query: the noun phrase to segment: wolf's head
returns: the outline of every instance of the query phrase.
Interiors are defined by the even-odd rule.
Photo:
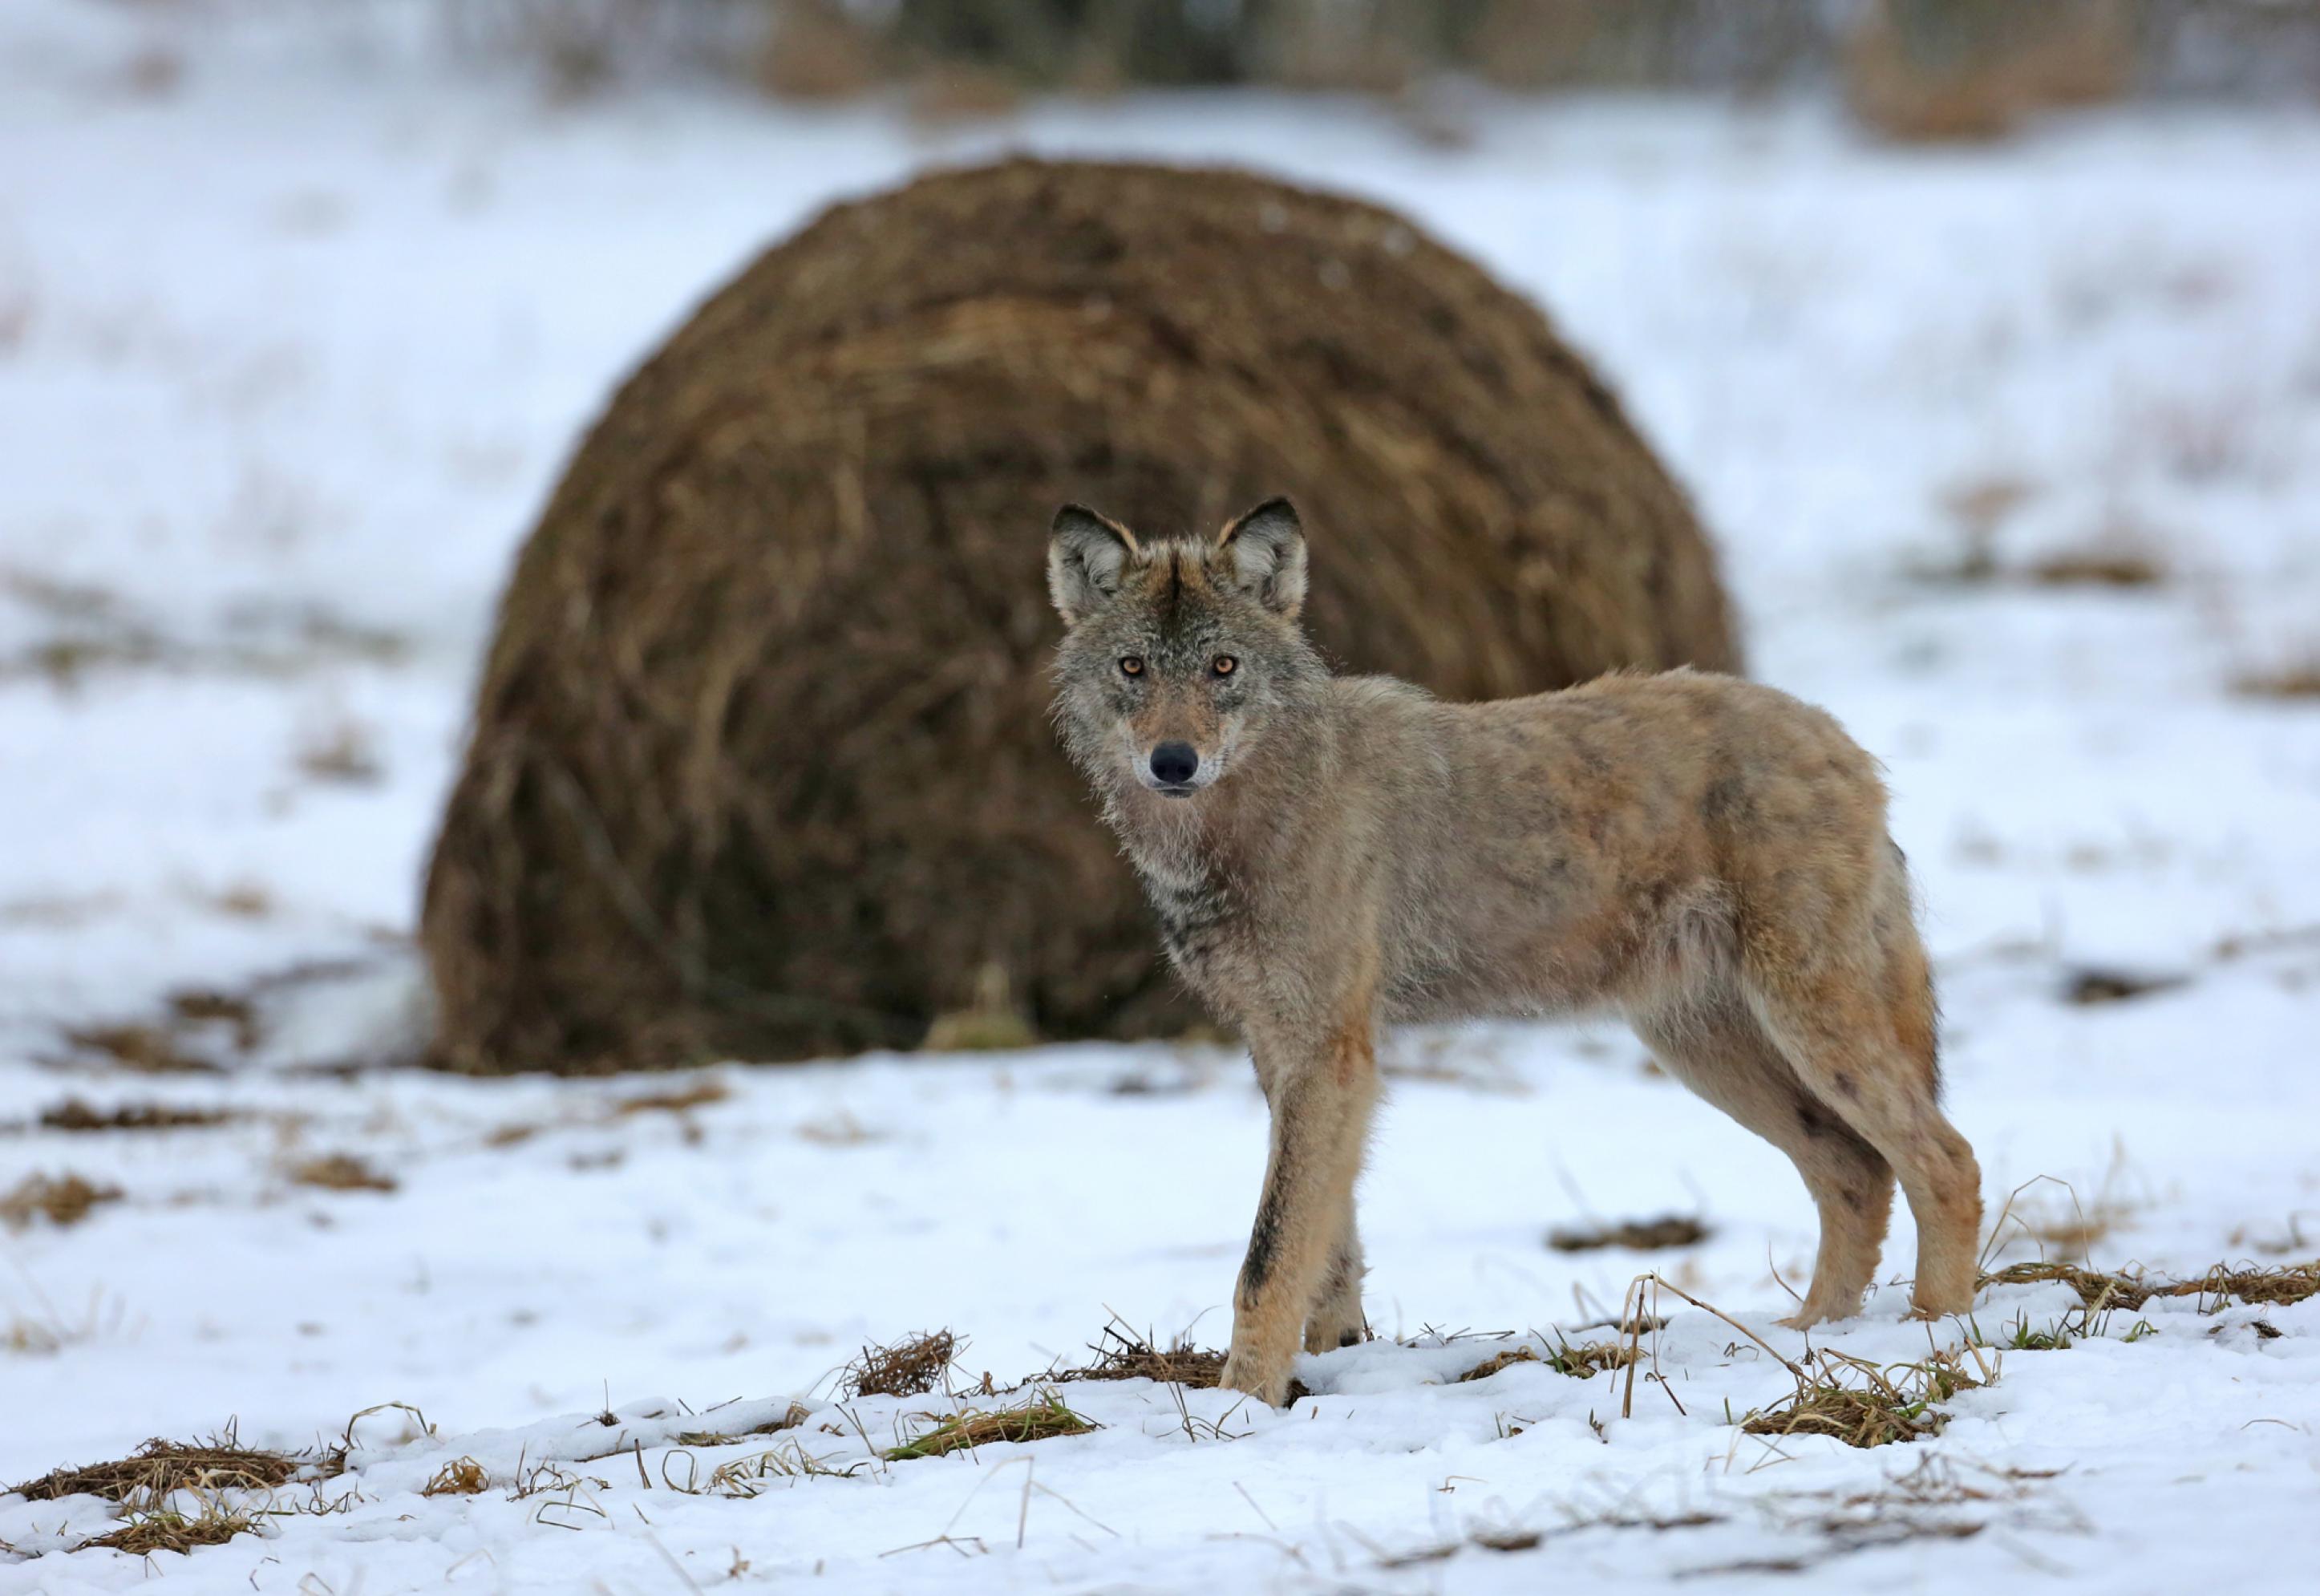
[[[1187,800],[1214,784],[1261,741],[1271,721],[1310,699],[1328,672],[1298,625],[1307,584],[1307,549],[1297,512],[1286,499],[1273,499],[1233,521],[1210,542],[1184,539],[1143,541],[1127,528],[1079,505],[1065,505],[1054,518],[1048,559],[1049,591],[1068,628],[1057,657],[1056,720],[1068,752],[1100,785]]]

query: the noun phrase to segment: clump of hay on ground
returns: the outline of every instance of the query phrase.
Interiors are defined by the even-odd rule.
[[[2185,984],[2187,977],[2172,975],[2143,973],[2112,969],[2084,968],[2070,973],[2061,992],[2064,1002],[2078,1006],[2100,1006],[2176,989]]]
[[[1051,1377],[1059,1382],[1143,1379],[1200,1389],[1218,1386],[1226,1355],[1222,1350],[1197,1347],[1183,1337],[1173,1340],[1164,1349],[1148,1334],[1139,1335],[1117,1319],[1101,1331],[1097,1341],[1088,1345],[1093,1360],[1084,1366],[1055,1372]]]
[[[489,1487],[488,1474],[473,1456],[463,1456],[447,1463],[433,1474],[422,1488],[421,1494],[427,1497],[477,1494]]]
[[[2305,659],[2270,669],[2246,671],[2234,679],[2233,691],[2240,696],[2286,702],[2320,700],[2320,651]]]
[[[1948,1417],[1935,1406],[1962,1392],[1993,1383],[1998,1372],[1969,1346],[1931,1348],[1922,1360],[1882,1365],[1826,1349],[1808,1350],[1800,1360],[1791,1360],[1742,1322],[1654,1273],[1631,1281],[1622,1311],[1636,1326],[1629,1334],[1621,1416],[1631,1416],[1638,1374],[1661,1387],[1681,1413],[1683,1406],[1658,1367],[1656,1329],[1648,1352],[1642,1344],[1645,1301],[1663,1291],[1728,1324],[1790,1373],[1796,1385],[1792,1394],[1770,1409],[1753,1410],[1737,1421],[1743,1432],[1758,1435],[1824,1434],[1857,1447],[1871,1447],[1941,1434]]]
[[[1697,1245],[1709,1237],[1709,1228],[1695,1216],[1666,1215],[1645,1220],[1629,1220],[1554,1228],[1547,1238],[1548,1245],[1556,1251],[1575,1252],[1619,1247],[1639,1250],[1660,1250]]]
[[[290,1453],[241,1446],[231,1429],[207,1441],[182,1443],[153,1438],[127,1458],[55,1470],[1,1492],[35,1501],[56,1501],[89,1494],[119,1504],[119,1527],[73,1549],[111,1548],[141,1556],[156,1551],[186,1552],[196,1546],[220,1544],[255,1528],[277,1490],[295,1482],[317,1483],[342,1470],[342,1453]]]
[[[1221,1349],[1198,1347],[1181,1336],[1161,1347],[1147,1332],[1140,1335],[1115,1318],[1088,1347],[1093,1360],[1083,1366],[1052,1371],[1042,1378],[1060,1383],[1140,1379],[1193,1389],[1219,1388],[1228,1355]],[[1291,1380],[1287,1399],[1292,1403],[1311,1394],[1300,1381]]]
[[[394,1192],[399,1184],[394,1176],[378,1170],[357,1155],[340,1151],[297,1161],[285,1172],[294,1183],[331,1190]]]
[[[745,1431],[736,1432],[708,1430],[680,1432],[676,1444],[684,1446],[716,1447],[732,1445],[748,1437],[780,1433],[795,1428],[811,1415],[802,1404],[793,1403],[783,1415]]]
[[[1963,1353],[1956,1349],[1935,1349],[1922,1361],[1882,1366],[1824,1349],[1808,1355],[1806,1364],[1789,1365],[1798,1383],[1793,1394],[1771,1409],[1751,1412],[1740,1423],[1744,1432],[1757,1435],[1826,1435],[1856,1447],[1871,1447],[1940,1435],[1948,1417],[1936,1404],[1989,1382],[1966,1369]]]
[[[2198,1277],[2180,1280],[2150,1277],[2139,1274],[2108,1273],[2057,1263],[2032,1262],[2013,1265],[1984,1277],[1983,1285],[2061,1282],[2072,1287],[2088,1310],[2137,1310],[2154,1298],[2200,1298],[2202,1311],[2214,1311],[2234,1301],[2252,1305],[2295,1303],[2320,1294],[2320,1259],[2306,1263],[2268,1267],[2219,1264]]]
[[[843,1388],[854,1397],[920,1395],[936,1389],[953,1363],[961,1342],[949,1329],[944,1329],[905,1338],[886,1346],[867,1346],[844,1373]]]
[[[626,383],[579,450],[524,549],[502,608],[466,755],[430,867],[421,929],[440,1008],[435,1061],[463,1071],[598,1071],[918,1046],[939,1016],[979,1015],[972,1039],[1167,1035],[1195,1018],[1159,961],[1146,909],[1047,721],[1055,620],[1041,579],[1047,521],[1057,503],[1081,499],[1149,530],[1208,530],[1271,494],[1294,495],[1316,542],[1310,616],[1320,644],[1352,670],[1393,672],[1460,700],[1535,693],[1622,666],[1735,667],[1740,655],[1712,554],[1690,506],[1605,386],[1534,307],[1388,211],[1237,172],[1021,160],[946,174],[829,213],[737,276]],[[1022,1029],[989,1023],[995,990]]]
[[[81,1494],[95,1495],[118,1503],[142,1498],[162,1499],[177,1491],[214,1492],[226,1489],[271,1489],[287,1483],[305,1471],[334,1472],[329,1459],[244,1446],[231,1434],[204,1442],[179,1443],[154,1437],[127,1458],[57,1470],[8,1489],[32,1501],[51,1501]]]
[[[75,1224],[86,1218],[97,1205],[120,1200],[124,1193],[115,1185],[92,1182],[72,1172],[53,1177],[35,1171],[0,1198],[0,1223],[14,1230],[26,1229],[37,1217],[60,1227]]]
[[[220,1545],[256,1528],[255,1515],[213,1497],[195,1499],[191,1511],[165,1501],[125,1510],[119,1528],[80,1543],[72,1550],[113,1549],[140,1557],[162,1551],[185,1554],[198,1546]]]
[[[730,1086],[720,1077],[709,1075],[682,1088],[667,1092],[644,1093],[620,1100],[612,1110],[616,1118],[657,1111],[683,1114],[692,1110],[724,1102],[730,1096]]]
[[[1457,1383],[1484,1380],[1518,1364],[1536,1362],[1570,1377],[1587,1379],[1600,1372],[1613,1371],[1627,1366],[1638,1355],[1634,1347],[1608,1343],[1572,1344],[1559,1341],[1554,1347],[1524,1344],[1500,1353],[1458,1376]]]
[[[124,1103],[108,1111],[99,1111],[76,1096],[43,1110],[38,1119],[41,1129],[68,1132],[96,1132],[120,1130],[146,1130],[213,1127],[227,1123],[235,1117],[231,1110],[149,1102]]]
[[[1001,1443],[1020,1443],[1056,1437],[1089,1433],[1100,1427],[1072,1410],[1052,1392],[1045,1392],[1025,1406],[1011,1409],[966,1411],[942,1420],[933,1428],[884,1453],[887,1462],[940,1456],[953,1451]]]

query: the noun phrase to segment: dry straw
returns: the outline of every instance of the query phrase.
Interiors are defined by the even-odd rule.
[[[2219,1264],[2195,1278],[2173,1280],[2134,1274],[2112,1274],[2056,1263],[2032,1262],[2012,1265],[1983,1278],[1985,1285],[2059,1282],[2071,1286],[2089,1311],[2136,1310],[2154,1298],[2198,1298],[2202,1312],[2212,1312],[2234,1301],[2252,1305],[2296,1303],[2320,1293],[2320,1260],[2270,1267]]]
[[[524,549],[501,611],[467,753],[429,873],[421,935],[441,1005],[437,1062],[466,1071],[595,1071],[910,1046],[996,990],[1020,1012],[1015,1038],[1168,1034],[1193,1017],[1158,963],[1146,911],[1046,721],[1055,621],[1041,580],[1047,518],[1066,498],[1091,502],[1151,531],[1204,530],[1272,493],[1296,496],[1317,542],[1310,620],[1326,650],[1353,669],[1391,671],[1460,699],[1534,693],[1624,666],[1735,667],[1739,652],[1711,553],[1688,503],[1604,385],[1533,307],[1388,211],[1236,172],[1026,161],[942,174],[826,214],[719,291],[621,390],[579,450]]]
[[[1115,1318],[1087,1347],[1093,1359],[1084,1366],[1055,1372],[1051,1377],[1059,1382],[1144,1379],[1205,1390],[1219,1386],[1226,1355],[1222,1350],[1199,1347],[1182,1337],[1162,1347],[1147,1332],[1140,1335]]]
[[[1526,1363],[1538,1364],[1570,1377],[1587,1379],[1600,1372],[1624,1369],[1637,1359],[1634,1347],[1612,1343],[1572,1344],[1559,1340],[1553,1347],[1521,1345],[1496,1355],[1457,1377],[1460,1383],[1485,1380],[1510,1366]]]
[[[1698,1245],[1711,1234],[1708,1226],[1695,1216],[1671,1214],[1646,1220],[1597,1222],[1557,1228],[1548,1233],[1548,1247],[1562,1253],[1616,1248],[1636,1250],[1663,1250]]]
[[[931,1428],[883,1453],[888,1463],[943,1455],[950,1452],[1001,1443],[1021,1443],[1055,1437],[1086,1434],[1099,1427],[1072,1410],[1052,1392],[1042,1392],[1032,1401],[1021,1407],[988,1410],[970,1410],[944,1419]]]
[[[35,1171],[0,1198],[0,1224],[14,1229],[26,1229],[37,1217],[60,1227],[78,1223],[100,1204],[119,1200],[124,1195],[119,1186],[95,1183],[72,1172],[53,1177]]]
[[[1947,1349],[1930,1347],[1923,1360],[1881,1365],[1827,1349],[1808,1349],[1801,1360],[1791,1360],[1740,1321],[1652,1273],[1632,1281],[1622,1317],[1631,1327],[1621,1417],[1631,1417],[1638,1370],[1648,1366],[1647,1379],[1660,1385],[1680,1413],[1683,1406],[1658,1366],[1657,1328],[1647,1351],[1644,1345],[1645,1298],[1663,1290],[1736,1329],[1791,1374],[1795,1392],[1770,1409],[1753,1410],[1736,1421],[1745,1434],[1780,1436],[1818,1434],[1862,1448],[1939,1435],[1948,1419],[1936,1405],[1963,1391],[1993,1383],[1998,1371],[1969,1345]]]
[[[853,1397],[919,1395],[936,1390],[953,1364],[961,1342],[950,1330],[945,1329],[903,1338],[888,1346],[867,1346],[844,1373],[844,1388]]]

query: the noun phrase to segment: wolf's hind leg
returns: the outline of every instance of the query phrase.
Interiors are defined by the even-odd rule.
[[[1964,1312],[1973,1303],[1981,1205],[1979,1166],[1970,1145],[1939,1110],[1929,994],[1919,982],[1904,1006],[1895,1004],[1891,966],[1901,955],[1879,952],[1873,975],[1835,965],[1758,983],[1755,993],[1767,1030],[1808,1089],[1883,1156],[1898,1175],[1918,1229],[1918,1254],[1911,1301],[1921,1317]]]
[[[1636,1030],[1665,1067],[1693,1092],[1783,1151],[1796,1166],[1818,1210],[1820,1238],[1810,1286],[1800,1310],[1786,1322],[1798,1327],[1853,1316],[1874,1274],[1890,1215],[1894,1176],[1884,1157],[1806,1088],[1736,993],[1718,991],[1657,1005],[1633,1016]]]

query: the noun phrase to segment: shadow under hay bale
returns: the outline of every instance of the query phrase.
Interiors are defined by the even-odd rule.
[[[1533,693],[1625,666],[1735,667],[1738,652],[1711,553],[1685,500],[1602,385],[1531,306],[1386,211],[1233,172],[1023,161],[938,175],[825,215],[720,290],[625,385],[580,449],[523,551],[503,606],[467,750],[429,873],[422,935],[440,1005],[436,1062],[459,1070],[589,1072],[730,1057],[766,1060],[919,1044],[937,1020],[1001,989],[1042,1038],[1166,1035],[1195,1017],[1164,972],[1137,888],[1046,722],[1054,621],[1042,579],[1047,521],[1058,502],[1079,498],[1151,529],[1210,528],[1271,493],[1295,494],[1316,541],[1310,622],[1326,650],[1350,669],[1394,672],[1455,699]]]

